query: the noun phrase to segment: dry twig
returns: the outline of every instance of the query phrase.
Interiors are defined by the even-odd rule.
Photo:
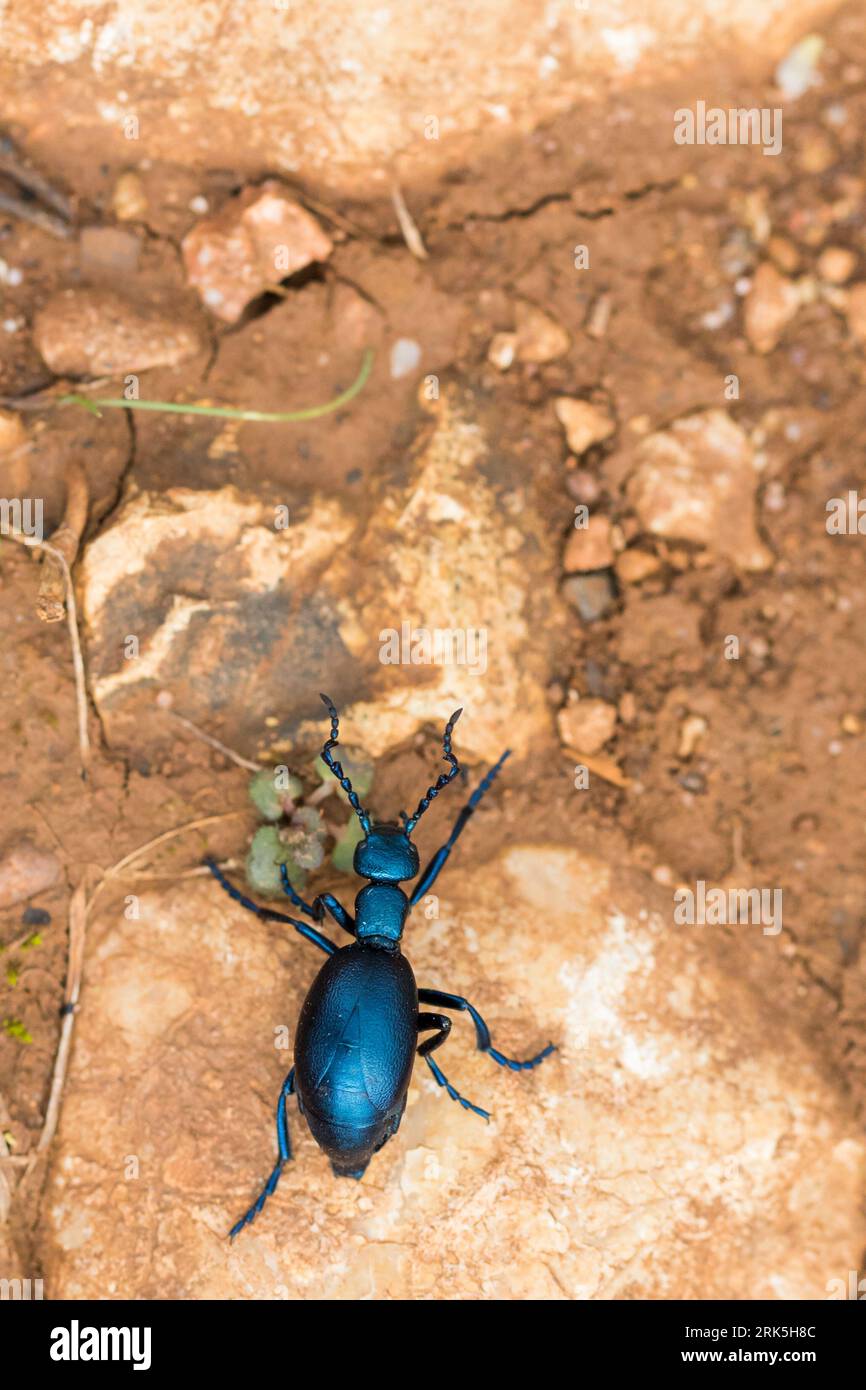
[[[409,250],[418,260],[427,260],[429,257],[420,232],[409,211],[401,190],[398,184],[393,183],[391,190],[392,201],[403,236]]]
[[[216,750],[220,752],[238,765],[253,772],[263,771],[262,765],[246,758],[231,749],[219,740],[201,729],[188,719],[168,709],[167,713],[179,722],[197,737]]]
[[[78,739],[83,775],[87,775],[90,757],[90,747],[87,723],[87,703],[85,671],[77,625],[77,612],[70,570],[65,555],[50,543],[26,536],[18,532],[10,531],[9,538],[30,548],[42,549],[55,560],[61,571],[65,586],[66,615],[72,649],[78,722]]]
[[[76,461],[69,461],[66,468],[66,505],[62,521],[51,537],[51,546],[63,555],[70,570],[76,559],[81,538],[87,519],[89,497],[86,477],[83,467]],[[44,562],[42,578],[37,599],[37,615],[45,622],[61,621],[66,613],[66,583],[63,571],[49,555]]]

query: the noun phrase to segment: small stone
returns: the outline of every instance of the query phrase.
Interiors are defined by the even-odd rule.
[[[825,38],[816,34],[809,34],[797,42],[778,63],[775,73],[776,84],[787,101],[794,101],[802,95],[818,81],[817,67],[825,46]]]
[[[801,296],[797,286],[780,274],[773,264],[763,263],[756,271],[752,282],[752,286],[745,303],[745,332],[751,346],[759,353],[766,354],[775,348],[789,322],[793,319],[801,303]]]
[[[196,328],[152,309],[142,307],[115,291],[107,288],[71,288],[56,293],[36,315],[33,333],[36,346],[49,368],[58,375],[83,376],[113,375],[161,366],[175,366],[205,349],[204,339]]]
[[[7,850],[0,860],[0,911],[26,900],[54,886],[61,877],[61,865],[56,856],[48,851],[39,850],[27,841],[23,841]]]
[[[487,356],[489,362],[499,371],[505,372],[513,365],[517,349],[517,334],[503,332],[495,335],[491,341]]]
[[[637,464],[626,488],[626,495],[646,532],[669,539],[698,543],[715,553],[725,555],[741,568],[758,572],[772,567],[773,555],[759,538],[754,522],[755,494],[760,475],[755,468],[753,450],[745,431],[722,410],[709,410],[676,420],[668,429],[648,436],[636,447]]]
[[[573,529],[567,543],[563,560],[564,573],[571,574],[606,569],[614,563],[615,556],[611,541],[611,526],[608,518],[601,516],[590,516],[586,527]]]
[[[800,131],[796,152],[796,162],[799,169],[805,173],[816,175],[826,172],[837,160],[837,152],[832,140],[820,127],[812,126]]]
[[[680,785],[687,791],[695,795],[705,794],[707,785],[705,776],[699,772],[691,771],[678,778]]]
[[[853,273],[857,263],[857,258],[854,252],[844,247],[831,246],[825,249],[818,258],[817,267],[818,274],[821,280],[834,285],[840,285],[846,282]]]
[[[650,552],[637,549],[629,549],[619,555],[616,561],[616,575],[622,584],[638,584],[650,577],[657,574],[662,567],[662,563],[658,556]]]
[[[126,171],[120,175],[112,193],[112,206],[115,217],[120,221],[145,221],[148,213],[148,203],[143,183],[139,175],[133,171]]]
[[[853,338],[860,344],[866,344],[866,282],[860,282],[851,288],[847,297],[846,311],[848,328]]]
[[[562,587],[563,597],[576,608],[584,622],[594,622],[607,615],[614,606],[616,594],[610,571],[604,570],[597,573],[572,576],[565,581]]]
[[[707,730],[707,721],[700,715],[693,714],[686,717],[681,726],[677,754],[679,758],[685,760],[691,757]]]
[[[602,338],[606,335],[612,311],[612,300],[609,294],[603,294],[594,301],[589,312],[585,325],[587,334],[597,340]]]
[[[517,327],[516,336],[516,357],[520,362],[543,364],[563,356],[570,348],[570,336],[554,319],[531,304],[521,301],[516,306],[515,314]]]
[[[197,223],[183,240],[182,251],[189,281],[197,290],[205,305],[223,322],[237,322],[248,304],[272,286],[315,262],[327,260],[334,246],[317,221],[275,180],[269,180],[259,186],[251,187],[226,203],[215,216]]]
[[[0,460],[17,451],[27,444],[27,433],[24,425],[19,415],[12,411],[0,410]]]
[[[857,736],[863,733],[864,727],[863,721],[856,714],[848,712],[841,718],[841,727],[844,732],[851,736]]]
[[[630,724],[634,722],[637,717],[638,709],[637,701],[635,696],[631,691],[627,691],[622,697],[619,702],[618,711],[620,719],[623,723]]]
[[[792,274],[797,271],[800,261],[800,254],[796,246],[791,241],[784,237],[776,235],[770,238],[767,244],[767,251],[779,269],[787,274]]]
[[[586,452],[591,446],[608,438],[615,432],[616,424],[606,409],[586,401],[559,396],[554,403],[557,416],[564,428],[570,449],[578,456]]]
[[[601,486],[597,477],[587,469],[575,469],[566,476],[566,489],[575,500],[586,505],[592,505],[601,495]]]
[[[416,370],[421,360],[421,347],[414,339],[400,338],[393,344],[390,355],[390,374],[392,379],[399,379],[410,374]]]
[[[617,721],[617,711],[615,707],[599,699],[579,699],[558,712],[557,721],[561,742],[569,748],[591,755],[600,751],[613,735]]]

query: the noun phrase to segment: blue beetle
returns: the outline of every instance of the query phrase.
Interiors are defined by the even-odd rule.
[[[417,987],[414,972],[399,947],[408,913],[431,887],[466,824],[510,753],[508,749],[481,782],[460,812],[449,837],[426,866],[410,897],[399,885],[418,876],[421,862],[410,834],[435,797],[461,771],[450,740],[461,710],[450,717],[443,735],[443,756],[450,766],[425,793],[411,818],[400,812],[403,824],[373,823],[332,751],[338,744],[339,718],[332,700],[321,695],[332,722],[321,756],[344,790],[364,832],[354,852],[354,871],[368,881],[356,898],[353,918],[332,894],[321,894],[310,905],[295,891],[282,864],[281,879],[285,893],[313,922],[322,923],[327,912],[355,941],[341,949],[309,924],[258,905],[234,887],[211,859],[206,862],[217,881],[234,900],[263,919],[286,922],[328,955],[302,1006],[295,1038],[295,1062],[282,1087],[277,1106],[278,1161],[256,1201],[230,1232],[231,1239],[253,1221],[277,1186],[284,1164],[292,1157],[285,1109],[288,1098],[295,1093],[299,1109],[336,1175],[360,1179],[374,1154],[397,1132],[404,1111],[416,1053],[424,1058],[435,1079],[455,1101],[487,1120],[490,1114],[469,1101],[452,1086],[430,1054],[447,1040],[452,1022],[444,1013],[419,1011],[419,1004],[468,1012],[474,1023],[478,1048],[502,1066],[515,1070],[532,1069],[555,1050],[552,1043],[526,1062],[509,1058],[493,1047],[487,1025],[472,1003],[459,995]],[[434,1033],[419,1045],[419,1033]]]

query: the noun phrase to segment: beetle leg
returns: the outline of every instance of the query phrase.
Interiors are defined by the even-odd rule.
[[[489,1113],[463,1097],[451,1084],[429,1054],[445,1042],[451,1030],[451,1020],[444,1015],[428,1013],[419,1013],[417,1017],[418,1032],[434,1029],[438,1030],[436,1034],[419,1045],[418,1055],[424,1057],[438,1085],[444,1087],[451,1098],[486,1120],[490,1119]]]
[[[317,913],[316,920],[323,921],[326,909],[341,928],[353,937],[356,935],[355,921],[352,916],[333,895],[328,893],[317,896],[312,907]]]
[[[333,895],[327,893],[318,895],[311,906],[296,891],[290,881],[286,864],[282,862],[279,867],[281,882],[284,891],[291,901],[315,922],[324,921],[326,911],[330,913],[339,926],[351,935],[355,936],[355,923],[352,917]]]
[[[463,997],[432,989],[419,989],[418,994],[419,1002],[467,1012],[471,1015],[475,1026],[478,1049],[488,1054],[498,1064],[512,1070],[527,1070],[535,1067],[556,1050],[553,1044],[549,1044],[538,1054],[532,1058],[522,1061],[507,1057],[492,1046],[489,1029],[483,1018],[470,1002]]]
[[[431,887],[448,858],[453,847],[479,803],[510,754],[510,750],[506,750],[496,764],[492,767],[472,794],[458,816],[448,840],[439,849],[425,868],[410,898],[410,906],[414,906]]]
[[[276,1118],[279,1158],[277,1163],[255,1203],[251,1206],[243,1218],[235,1224],[228,1235],[232,1241],[246,1225],[251,1223],[260,1212],[268,1197],[272,1195],[278,1183],[284,1165],[292,1156],[287,1122],[286,1105],[289,1096],[294,1093],[295,1077],[295,1067],[293,1066],[283,1084],[278,1101]]]
[[[273,909],[262,908],[232,885],[212,859],[206,859],[205,863],[219,884],[228,895],[242,906],[264,920],[282,922],[290,925],[306,939],[329,955],[338,949],[334,943],[313,928]]]

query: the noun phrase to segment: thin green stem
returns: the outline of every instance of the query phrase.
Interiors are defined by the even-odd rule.
[[[327,403],[291,412],[267,412],[226,407],[215,407],[136,399],[91,398],[82,394],[73,393],[59,398],[57,404],[78,404],[98,415],[101,408],[123,408],[232,419],[251,422],[295,422],[316,419],[334,412],[357,396],[366,384],[373,366],[374,354],[368,347],[365,351],[359,375],[351,386]]]

